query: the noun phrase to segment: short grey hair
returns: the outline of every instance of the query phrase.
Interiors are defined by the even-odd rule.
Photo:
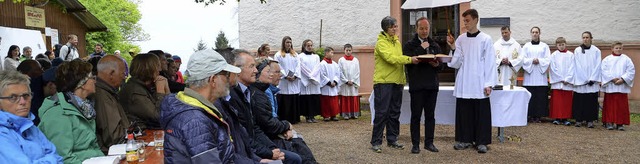
[[[110,70],[119,71],[125,71],[123,70],[119,70],[118,63],[122,63],[124,61],[120,60],[102,60],[102,59],[98,62],[97,66],[97,70],[98,72],[107,71],[112,71]]]
[[[209,77],[206,78],[198,80],[190,81],[186,82],[186,84],[189,88],[194,89],[200,88],[203,87],[208,84]]]
[[[393,27],[395,24],[396,26],[397,21],[396,19],[390,16],[386,16],[386,17],[382,19],[381,24],[381,26],[382,30],[386,32],[388,28]]]
[[[0,71],[0,93],[2,93],[7,89],[9,85],[20,84],[26,85],[28,89],[29,93],[31,91],[30,87],[28,87],[30,84],[29,77],[26,75],[19,72],[15,70],[2,70],[4,71]]]
[[[248,55],[251,56],[249,52],[247,50],[241,49],[236,49],[232,51],[232,53],[234,56],[234,61],[233,65],[237,66],[238,67],[242,67],[245,63],[244,59],[241,56],[243,53]]]
[[[27,50],[32,50],[32,48],[28,46],[24,46],[26,47],[23,47],[23,52]]]

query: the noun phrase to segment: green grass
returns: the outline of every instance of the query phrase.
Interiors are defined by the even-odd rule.
[[[640,114],[636,113],[631,113],[630,116],[630,121],[633,123],[640,123]]]

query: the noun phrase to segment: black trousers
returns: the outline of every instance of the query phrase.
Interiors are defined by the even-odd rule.
[[[425,117],[424,125],[425,145],[429,145],[433,143],[434,137],[434,132],[435,122],[434,113],[436,105],[438,90],[421,90],[417,91],[410,91],[411,101],[411,122],[410,126],[411,140],[413,146],[418,146],[420,143],[420,124],[421,116],[424,112],[424,119]]]
[[[459,142],[468,143],[474,143],[477,145],[487,145],[491,143],[491,111],[490,100],[489,98],[481,99],[468,99],[456,98],[456,109],[455,132],[455,140]]]
[[[524,86],[531,94],[532,96],[529,102],[528,109],[528,116],[537,118],[542,117],[547,117],[549,114],[549,101],[548,97],[549,93],[549,87],[547,86]]]
[[[312,117],[318,115],[320,115],[320,104],[321,106],[320,100],[320,96],[321,95],[318,94],[314,95],[300,95],[300,115],[307,117]]]
[[[373,145],[381,145],[382,141],[383,133],[386,126],[386,138],[388,143],[396,142],[398,138],[399,132],[399,119],[401,110],[402,98],[403,85],[395,84],[374,84],[374,107],[375,111],[374,120],[371,143]]]
[[[279,94],[277,95],[278,107],[278,117],[282,120],[286,120],[293,124],[300,122],[299,105],[299,98],[300,98],[298,94]]]
[[[598,100],[598,93],[580,93],[574,92],[573,97],[572,111],[574,119],[577,121],[575,122],[587,121],[589,122],[594,121],[598,119],[598,109],[599,105]]]

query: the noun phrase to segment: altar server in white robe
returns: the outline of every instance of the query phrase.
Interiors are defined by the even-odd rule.
[[[452,47],[453,57],[448,66],[457,70],[453,95],[456,97],[456,108],[455,139],[456,143],[453,149],[460,150],[468,148],[475,144],[479,154],[488,152],[487,145],[491,143],[491,107],[489,97],[497,80],[497,74],[495,60],[495,50],[494,50],[491,37],[485,33],[479,31],[477,27],[478,19],[478,12],[474,9],[469,9],[463,13],[463,22],[468,32],[459,36],[453,45],[453,37],[450,35],[447,40],[450,47]]]
[[[325,55],[324,59],[320,63],[317,69],[315,74],[319,77],[320,84],[322,84],[321,91],[321,106],[321,114],[325,121],[338,121],[337,115],[339,114],[339,100],[338,96],[339,88],[338,84],[340,81],[341,74],[340,69],[338,64],[332,60],[334,48],[328,47],[324,51]]]
[[[344,51],[345,55],[338,60],[338,65],[340,66],[341,74],[341,81],[339,82],[340,92],[339,90],[340,104],[341,114],[344,119],[356,119],[361,116],[359,111],[360,105],[360,101],[358,89],[360,86],[360,69],[359,60],[353,56],[352,51],[352,44],[344,44]]]
[[[278,92],[277,99],[279,107],[278,110],[278,115],[280,119],[288,121],[293,124],[300,122],[299,105],[300,83],[300,63],[299,56],[292,47],[292,41],[289,36],[285,36],[282,40],[282,46],[281,50],[277,52],[274,56],[280,65],[281,69],[284,74],[279,84],[280,92]]]
[[[318,67],[320,63],[320,59],[318,55],[313,52],[314,50],[313,43],[310,39],[303,40],[302,47],[303,53],[299,55],[300,63],[300,70],[301,74],[300,79],[301,84],[300,87],[300,115],[305,116],[307,123],[314,123],[318,122],[313,117],[320,114],[320,94],[321,96],[320,87],[322,86],[319,82],[319,78],[312,75],[313,71]]]
[[[496,52],[496,63],[498,67],[498,85],[507,86],[511,85],[511,80],[515,81],[515,76],[522,66],[522,58],[519,54],[521,49],[520,45],[515,39],[510,36],[511,35],[510,26],[503,26],[501,29],[502,38],[497,40],[493,45]]]
[[[573,86],[571,83],[574,70],[574,54],[566,49],[566,39],[562,37],[556,38],[556,44],[557,50],[551,54],[550,61],[550,73],[551,94],[549,116],[550,118],[555,119],[552,123],[558,125],[563,124],[568,126],[572,124],[566,119],[571,119],[572,113]]]
[[[574,52],[575,56],[575,69],[573,79],[574,88],[573,109],[573,116],[576,121],[575,127],[584,126],[584,122],[586,122],[588,128],[593,128],[593,121],[598,120],[598,109],[599,105],[598,100],[598,94],[600,89],[601,73],[601,51],[594,45],[592,45],[592,36],[591,32],[587,31],[582,33],[583,44],[576,48]]]
[[[530,31],[532,41],[525,44],[520,52],[524,56],[523,63],[523,68],[525,71],[523,85],[532,95],[532,96],[529,102],[528,111],[528,115],[531,119],[532,122],[540,122],[540,118],[548,116],[549,109],[548,106],[548,90],[549,92],[547,70],[550,63],[549,56],[550,58],[550,51],[549,46],[545,43],[540,41],[540,33],[541,31],[539,27],[533,27]]]
[[[602,121],[605,125],[607,129],[612,130],[614,129],[613,125],[615,124],[618,130],[624,131],[624,125],[630,125],[630,116],[628,96],[633,85],[635,73],[635,68],[631,59],[627,55],[622,54],[623,46],[621,42],[615,42],[612,46],[612,54],[603,59],[602,64],[602,80],[603,84],[601,90],[605,93],[604,98],[604,105],[602,115]]]

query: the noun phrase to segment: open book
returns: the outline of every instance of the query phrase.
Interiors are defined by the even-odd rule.
[[[452,57],[448,55],[442,54],[423,54],[425,55],[421,55],[417,56],[418,59],[423,60],[427,62],[434,61],[436,60],[445,63],[447,63],[451,61]]]

